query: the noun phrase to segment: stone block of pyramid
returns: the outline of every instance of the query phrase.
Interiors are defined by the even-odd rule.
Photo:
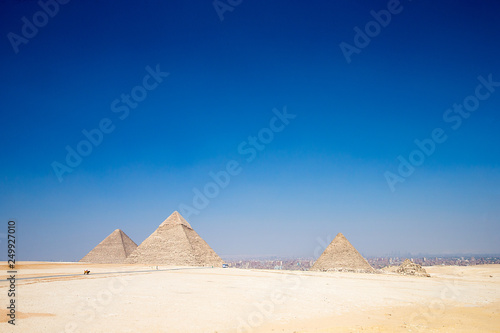
[[[124,261],[137,247],[136,243],[131,240],[122,230],[116,229],[84,257],[79,262],[100,263],[106,263],[110,264],[117,263],[123,263]]]
[[[133,263],[159,265],[190,266],[222,266],[223,261],[207,243],[196,233],[188,222],[176,211],[160,224],[160,225],[147,239],[142,242],[130,256],[126,259],[126,263]]]
[[[374,272],[374,270],[369,264],[345,237],[342,233],[339,233],[329,245],[310,269],[312,271],[340,271],[363,272]]]

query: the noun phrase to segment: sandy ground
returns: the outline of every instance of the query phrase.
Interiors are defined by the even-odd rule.
[[[160,267],[154,271],[151,266],[133,265],[88,265],[77,263],[59,263],[25,262],[17,265],[16,307],[17,313],[15,326],[8,324],[5,309],[8,303],[5,261],[0,263],[0,332],[216,332],[220,333],[241,332],[500,332],[500,265],[488,265],[467,267],[441,266],[426,268],[432,278],[402,276],[391,274],[372,274],[299,272],[205,268]],[[82,274],[84,268],[92,271],[88,277]]]

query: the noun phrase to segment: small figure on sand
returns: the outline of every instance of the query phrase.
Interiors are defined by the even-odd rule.
[[[84,275],[89,275],[90,271],[91,270],[84,270]]]

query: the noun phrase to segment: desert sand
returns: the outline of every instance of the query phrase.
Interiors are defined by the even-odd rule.
[[[5,278],[6,265],[3,261],[0,288],[1,315],[0,332],[251,332],[500,332],[500,265],[488,265],[464,267],[448,266],[425,267],[431,278],[381,274],[334,272],[303,272],[181,267],[154,267],[142,265],[26,262],[17,265],[18,274],[16,302],[17,306],[16,327],[6,323],[7,285]],[[91,275],[83,275],[83,269],[90,269]]]

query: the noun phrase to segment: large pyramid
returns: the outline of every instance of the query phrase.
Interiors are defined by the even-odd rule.
[[[343,271],[366,272],[374,272],[374,269],[370,265],[343,235],[342,233],[339,233],[321,255],[311,268],[310,270],[317,271]]]
[[[146,240],[141,243],[131,255],[126,259],[126,263],[134,263],[160,265],[191,266],[222,266],[223,261],[207,243],[194,231],[189,223],[175,210]]]
[[[131,240],[122,230],[116,229],[84,257],[79,262],[100,263],[106,263],[110,264],[115,263],[123,263],[124,261],[137,247],[136,243]]]

